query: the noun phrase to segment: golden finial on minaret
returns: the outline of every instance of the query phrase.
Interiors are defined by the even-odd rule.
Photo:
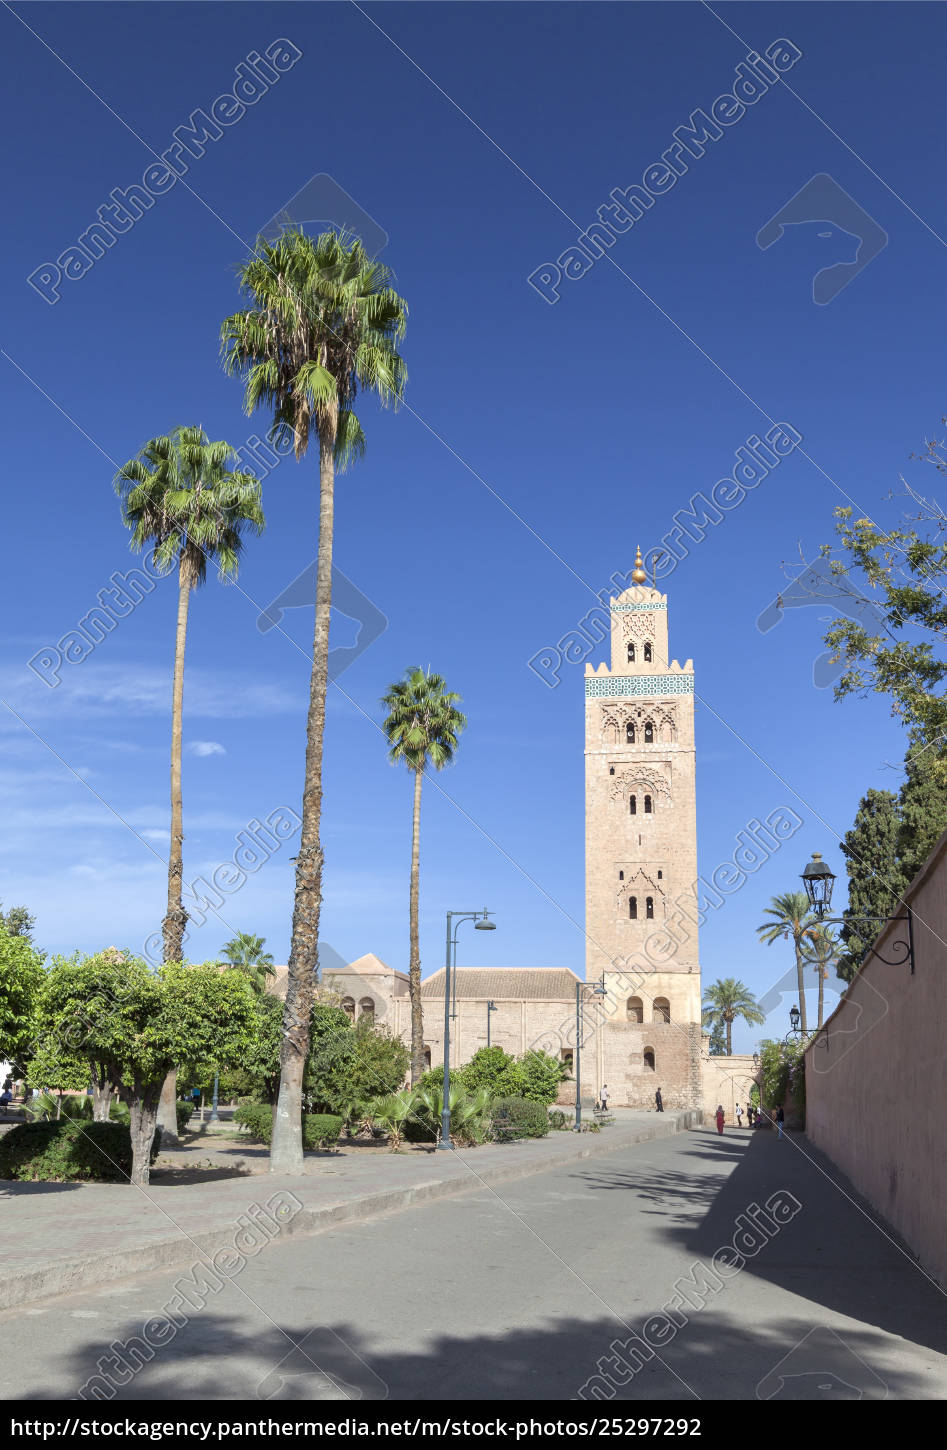
[[[636,554],[635,567],[631,575],[632,581],[635,585],[647,584],[647,575],[643,563],[640,546],[636,548]]]

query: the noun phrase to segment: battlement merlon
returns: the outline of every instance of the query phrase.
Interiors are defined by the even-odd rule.
[[[651,668],[643,668],[636,672],[635,678],[643,678],[656,677],[667,674],[694,674],[694,665],[692,659],[687,659],[683,665],[674,660],[667,664],[655,662]],[[627,664],[617,668],[611,668],[604,662],[597,666],[586,663],[585,670],[585,676],[608,677],[621,677],[628,676]]]

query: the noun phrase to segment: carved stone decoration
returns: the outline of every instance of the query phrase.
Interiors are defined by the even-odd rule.
[[[604,743],[624,744],[627,723],[635,723],[636,738],[635,745],[644,745],[644,725],[650,721],[654,727],[655,739],[653,743],[674,743],[677,737],[676,707],[672,704],[615,700],[603,705],[601,715],[602,739]]]
[[[653,796],[661,795],[670,803],[672,798],[670,782],[666,775],[659,773],[651,767],[632,765],[623,770],[620,775],[616,774],[611,784],[610,798],[614,801],[625,798],[635,790],[649,793]]]
[[[663,919],[665,915],[665,899],[663,885],[645,869],[639,869],[628,879],[621,883],[616,894],[616,907],[621,917],[628,918],[628,896],[638,896],[639,902],[638,923],[646,923],[652,920],[646,917],[645,898],[649,895],[653,897],[655,902],[655,920]]]
[[[653,642],[655,638],[654,612],[646,611],[633,611],[621,615],[621,636],[623,640],[649,640]]]

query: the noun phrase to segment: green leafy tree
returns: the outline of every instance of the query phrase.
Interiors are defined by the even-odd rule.
[[[221,580],[236,577],[245,532],[261,533],[264,526],[260,482],[250,473],[230,470],[238,454],[226,441],[210,442],[200,427],[182,425],[169,435],[152,438],[116,475],[115,486],[121,500],[123,520],[131,532],[131,546],[138,551],[149,547],[157,569],[178,572],[178,601],[172,702],[171,791],[171,843],[169,857],[167,913],[162,924],[164,961],[181,961],[187,916],[182,903],[183,857],[183,822],[181,776],[184,664],[190,594],[205,581],[208,561],[216,563]]]
[[[899,820],[897,851],[901,880],[901,896],[909,886],[922,867],[941,834],[947,827],[947,775],[934,765],[929,754],[909,752],[906,762],[906,772],[899,796]]]
[[[846,924],[841,927],[840,935],[844,948],[836,959],[836,973],[839,978],[849,981],[854,977],[879,928],[856,918],[876,918],[892,914],[903,890],[903,876],[898,860],[899,813],[896,798],[891,792],[869,789],[860,802],[853,825],[840,844],[848,876],[848,906],[842,914]]]
[[[267,978],[275,976],[272,954],[265,952],[265,938],[247,933],[241,932],[221,946],[221,954],[227,964],[232,968],[242,972],[257,992],[262,993],[266,990]]]
[[[518,1062],[499,1045],[479,1048],[458,1073],[464,1087],[470,1092],[485,1089],[493,1096],[514,1096],[520,1093],[522,1081]],[[432,1071],[439,1071],[440,1075],[436,1080],[439,1085],[443,1085],[443,1067]],[[430,1074],[425,1074],[426,1083]]]
[[[11,907],[5,913],[0,902],[0,932],[5,932],[11,936],[22,936],[32,941],[32,935],[35,925],[35,916],[23,905]]]
[[[778,1106],[785,1106],[790,1094],[794,1096],[800,1108],[804,1108],[805,1098],[805,1086],[803,1061],[806,1045],[805,1041],[790,1043],[784,1041],[764,1040],[759,1047],[760,1064],[759,1071],[759,1081],[761,1085],[761,1109],[772,1116]]]
[[[329,1004],[316,1002],[311,1015],[311,1048],[305,1080],[305,1093],[310,1111],[342,1112],[348,1117],[356,1107],[397,1091],[404,1082],[409,1062],[408,1051],[401,1039],[363,1017],[354,1026],[344,1011]]]
[[[389,747],[389,758],[393,763],[404,762],[413,775],[412,844],[409,895],[409,989],[411,1005],[411,1081],[415,1086],[424,1072],[424,1043],[419,936],[419,871],[421,792],[425,770],[431,765],[440,770],[452,762],[456,753],[459,736],[468,722],[457,707],[461,697],[447,690],[443,677],[413,666],[402,679],[390,687],[381,702],[388,712],[383,725]]]
[[[254,1007],[255,1020],[252,1040],[241,1065],[254,1081],[256,1088],[267,1102],[275,1104],[278,1094],[282,1032],[282,1001],[268,993],[258,994]]]
[[[301,1120],[303,1081],[308,1050],[310,1015],[318,973],[318,938],[324,858],[320,828],[331,599],[335,474],[364,451],[364,432],[352,407],[359,389],[373,391],[382,402],[400,402],[407,374],[396,346],[405,331],[407,306],[391,287],[389,270],[369,257],[360,241],[327,232],[315,239],[290,228],[272,243],[258,237],[253,256],[241,267],[240,286],[250,305],[225,320],[220,331],[225,370],[244,379],[246,413],[262,407],[272,410],[272,437],[291,437],[297,461],[304,456],[314,436],[319,446],[319,528],[312,668],[308,711],[305,774],[281,1063],[281,1083],[271,1147],[272,1170],[298,1174],[304,1171]]]
[[[947,781],[947,693],[945,689],[947,666],[943,643],[947,630],[947,540],[945,534],[947,519],[940,507],[909,488],[908,493],[921,512],[891,530],[882,530],[870,518],[854,518],[851,506],[835,509],[837,543],[822,547],[844,588],[866,584],[874,606],[874,620],[838,618],[825,635],[826,644],[844,668],[834,690],[837,699],[874,693],[889,697],[893,715],[906,725],[913,749],[928,751],[930,769]],[[926,458],[941,474],[947,473],[947,460],[942,443],[929,443]]]
[[[711,1026],[709,1047],[708,1051],[710,1056],[727,1055],[727,1046],[725,1029],[722,1017],[717,1016]]]
[[[527,1100],[548,1105],[556,1101],[561,1083],[566,1075],[566,1067],[564,1063],[541,1050],[532,1050],[523,1055],[516,1064],[519,1081],[519,1095]]]
[[[733,1023],[738,1017],[750,1025],[761,1024],[766,1018],[758,1008],[755,996],[741,981],[731,978],[718,980],[706,987],[702,1007],[703,1026],[711,1026],[713,1051],[713,1032],[722,1030],[724,1037],[724,1049],[726,1056],[732,1053],[731,1035]]]
[[[819,922],[809,904],[807,895],[803,892],[790,892],[771,898],[771,904],[763,913],[775,919],[770,922],[765,922],[757,928],[761,941],[769,945],[781,939],[791,939],[794,946],[798,987],[798,999],[802,1032],[807,1032],[807,1017],[806,1008],[803,946],[811,930]]]
[[[142,959],[111,951],[90,955],[55,959],[46,973],[37,1001],[36,1020],[39,1037],[86,1061],[91,1072],[101,1065],[129,1110],[133,1157],[132,1183],[143,1187],[149,1182],[149,1156],[154,1136],[158,1104],[164,1079],[176,1064],[186,1069],[211,1062],[240,1063],[250,1047],[256,1023],[252,988],[236,973],[221,973],[215,964],[190,967],[170,962],[155,971]]]
[[[11,932],[6,925],[0,927],[0,1057],[10,1061],[17,1077],[25,1077],[27,1061],[34,1049],[35,1035],[34,1012],[37,995],[43,979],[43,957],[32,945],[28,934],[20,931]]]
[[[818,981],[818,1014],[817,1027],[822,1028],[824,1019],[824,984],[829,974],[829,970],[836,962],[839,951],[839,941],[830,925],[822,924],[812,928],[805,940],[802,949],[807,963],[815,970]]]

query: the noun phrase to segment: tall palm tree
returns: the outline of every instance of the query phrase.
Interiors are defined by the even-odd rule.
[[[724,1028],[726,1041],[726,1054],[731,1056],[732,1048],[731,1030],[734,1020],[739,1017],[750,1025],[762,1024],[766,1017],[760,1010],[753,994],[742,981],[729,978],[717,980],[705,989],[702,1005],[702,1023],[714,1029]]]
[[[402,679],[390,687],[381,702],[389,712],[383,726],[389,745],[389,757],[392,762],[403,761],[414,774],[412,844],[409,899],[409,987],[411,1006],[411,1086],[416,1085],[425,1070],[419,941],[419,867],[421,794],[424,771],[429,764],[440,770],[452,761],[456,752],[459,735],[466,726],[466,717],[457,709],[461,696],[447,691],[443,677],[413,666]]]
[[[794,945],[797,974],[801,1032],[807,1033],[807,1017],[806,1010],[803,948],[819,920],[812,911],[806,894],[802,892],[789,892],[772,898],[770,906],[765,909],[765,914],[774,918],[772,922],[765,922],[757,928],[761,940],[769,945],[780,939],[792,939]]]
[[[809,965],[815,969],[818,979],[818,1028],[823,1027],[824,1011],[824,983],[829,974],[829,969],[837,960],[840,950],[840,943],[831,927],[823,924],[810,929],[803,947],[804,956]]]
[[[314,435],[319,447],[319,527],[312,671],[310,685],[301,832],[296,869],[292,934],[283,1028],[280,1087],[271,1146],[270,1171],[303,1173],[301,1105],[313,991],[318,980],[318,933],[322,891],[323,852],[320,839],[322,767],[329,652],[335,473],[364,451],[364,434],[352,406],[359,389],[374,391],[383,403],[400,401],[407,375],[396,345],[404,334],[407,306],[391,287],[389,270],[369,257],[359,240],[327,232],[315,239],[291,228],[272,243],[258,237],[254,255],[240,269],[240,286],[251,305],[225,320],[220,331],[225,370],[244,379],[247,414],[262,406],[273,410],[272,439],[291,438],[297,462],[304,456]]]
[[[171,839],[169,857],[167,910],[162,926],[164,962],[181,961],[187,916],[182,903],[183,849],[183,820],[181,774],[184,664],[190,593],[205,581],[208,561],[214,562],[223,581],[236,577],[245,531],[261,533],[265,525],[260,481],[250,473],[231,471],[229,466],[238,454],[226,441],[210,442],[200,426],[181,426],[168,435],[153,438],[117,473],[114,484],[122,502],[123,520],[132,532],[131,546],[139,550],[151,546],[155,566],[166,571],[178,566],[178,602],[172,704],[171,787]]]
[[[243,932],[239,932],[221,947],[221,953],[229,967],[242,973],[254,989],[261,995],[266,989],[267,977],[275,976],[272,955],[264,951],[265,941],[263,937]]]

